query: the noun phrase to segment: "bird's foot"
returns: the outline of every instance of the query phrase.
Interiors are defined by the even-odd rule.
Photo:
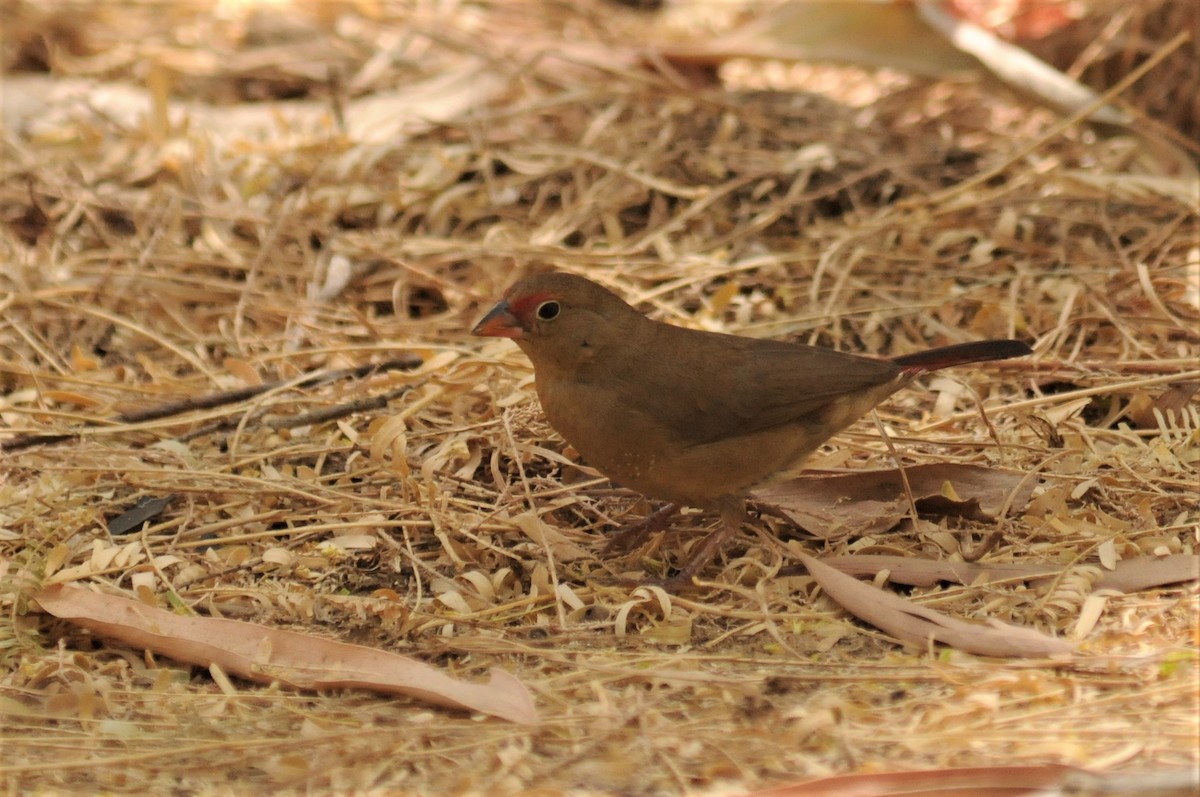
[[[670,520],[679,511],[679,504],[671,503],[656,511],[642,521],[628,526],[610,534],[608,541],[598,554],[601,559],[622,555],[638,548],[646,542],[650,535],[665,528]]]
[[[729,539],[737,532],[739,525],[724,523],[702,540],[679,572],[667,578],[652,583],[672,593],[695,586],[694,578],[713,561]]]
[[[719,505],[722,519],[721,524],[698,544],[679,572],[667,578],[637,583],[622,582],[623,586],[634,588],[642,586],[658,586],[672,593],[694,586],[694,578],[715,559],[725,545],[739,530],[745,513],[744,504],[740,498],[730,497]],[[622,542],[626,541],[625,536],[639,534],[634,545],[640,545],[650,533],[662,528],[678,509],[678,505],[672,504],[658,511],[637,525],[619,532]],[[601,553],[603,557],[616,540]]]

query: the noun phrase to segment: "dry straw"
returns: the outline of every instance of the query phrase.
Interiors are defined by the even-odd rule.
[[[1141,555],[1197,552],[1199,225],[1177,152],[1196,122],[1179,98],[1194,40],[1116,100],[1148,113],[1147,137],[1075,126],[992,85],[886,78],[877,101],[858,107],[841,102],[839,79],[871,83],[873,75],[808,66],[788,92],[697,86],[632,58],[629,43],[663,34],[635,12],[593,3],[543,4],[538,15],[506,4],[170,4],[19,3],[5,10],[6,118],[0,172],[0,552],[11,564],[0,602],[0,778],[12,791],[307,790],[312,791],[678,793],[740,788],[831,772],[990,763],[1070,763],[1103,771],[1197,766],[1197,585],[1124,594],[1092,588],[1105,564]],[[580,465],[540,418],[528,363],[510,343],[472,340],[465,331],[515,276],[546,263],[587,274],[672,323],[890,355],[974,338],[1016,336],[1035,343],[1038,354],[899,393],[879,413],[902,464],[976,463],[1037,474],[1033,499],[993,522],[923,515],[866,538],[815,541],[765,513],[705,576],[709,586],[680,596],[628,584],[676,565],[714,519],[694,513],[631,557],[596,559],[607,533],[653,509]],[[532,688],[545,724],[532,730],[355,691],[312,695],[255,686],[101,641],[36,612],[12,574],[71,570],[79,583],[132,596],[142,583],[157,602],[403,652],[467,679],[503,667]],[[795,551],[959,559],[994,529],[1002,532],[982,561],[1066,566],[1056,580],[912,588],[915,600],[964,618],[995,618],[1082,641],[1070,664],[998,661],[908,647],[848,618],[793,569]],[[1084,19],[1076,71],[1108,88],[1180,30],[1128,3],[1121,14]],[[892,468],[890,451],[869,418],[815,456],[815,468]],[[171,500],[144,528],[116,535],[106,525],[145,496]],[[996,166],[995,176],[935,204],[933,198]],[[727,77],[766,69],[729,64]]]

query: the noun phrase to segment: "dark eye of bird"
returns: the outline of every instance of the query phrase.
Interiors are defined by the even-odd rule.
[[[539,320],[548,321],[555,319],[560,313],[560,304],[556,301],[551,300],[541,303],[536,310],[536,315]]]

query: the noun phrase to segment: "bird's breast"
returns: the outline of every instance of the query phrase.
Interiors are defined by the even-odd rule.
[[[653,498],[687,501],[669,474],[671,462],[678,456],[681,445],[668,431],[636,407],[614,387],[602,384],[538,378],[536,387],[543,410],[552,427],[581,454],[586,462],[617,483]]]

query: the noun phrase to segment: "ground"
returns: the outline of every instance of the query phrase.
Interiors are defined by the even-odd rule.
[[[0,216],[0,604],[0,774],[9,791],[408,793],[732,794],[825,775],[962,766],[1068,764],[1104,774],[1192,771],[1199,765],[1197,584],[1194,579],[1125,592],[1096,586],[1121,561],[1197,554],[1200,411],[1200,252],[1194,117],[1184,107],[1196,43],[1168,53],[1170,4],[1085,17],[1039,45],[1103,89],[1150,63],[1149,77],[1114,98],[1134,120],[1126,127],[1075,121],[991,79],[917,77],[896,70],[669,55],[738,25],[736,10],[677,4],[657,13],[608,4],[331,3],[24,3],[6,5]],[[629,555],[599,557],[609,534],[657,507],[593,473],[541,418],[529,363],[511,342],[472,338],[468,331],[514,279],[547,265],[592,276],[661,321],[889,356],[977,338],[1016,337],[1034,346],[1034,356],[926,378],[820,449],[811,467],[840,473],[944,463],[1028,475],[1029,498],[985,513],[908,511],[856,534],[807,529],[763,509],[694,587],[672,594],[646,586],[678,564],[716,518],[694,511]],[[363,690],[298,691],[249,681],[96,635],[43,611],[34,595],[55,580],[196,615],[232,618],[405,654],[469,682],[503,669],[526,684],[541,719],[532,726]],[[907,645],[844,612],[798,565],[798,553],[1056,566],[1056,578],[885,588],[956,618],[1004,621],[1078,644],[1069,657],[986,657],[939,645]],[[113,525],[141,499],[159,499],[145,524]]]

